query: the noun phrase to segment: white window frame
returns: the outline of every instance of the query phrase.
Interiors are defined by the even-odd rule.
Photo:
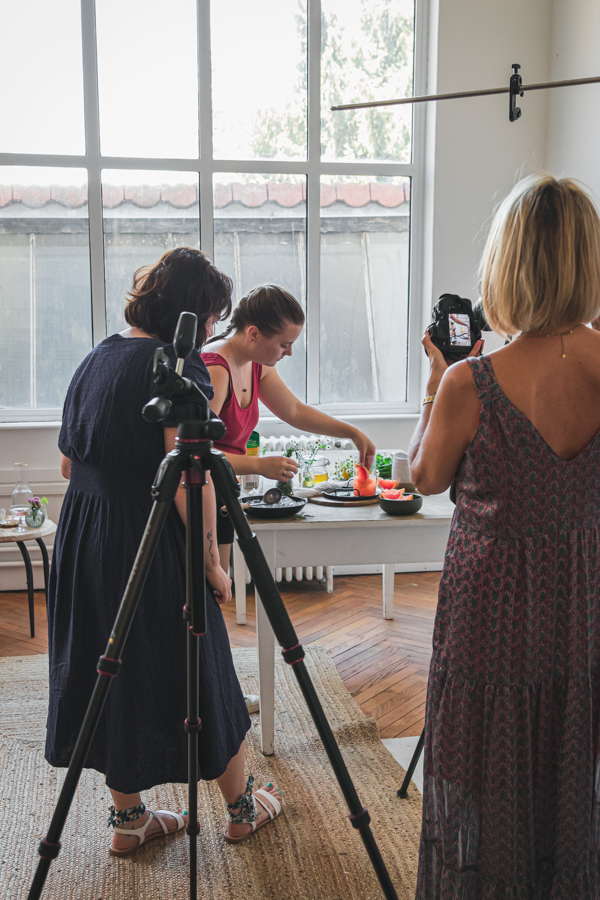
[[[101,189],[102,169],[187,171],[198,173],[200,194],[200,246],[212,259],[214,248],[213,217],[213,175],[217,173],[284,174],[304,175],[307,179],[307,322],[306,327],[307,403],[330,414],[361,418],[386,418],[415,413],[419,407],[421,368],[420,333],[424,307],[422,266],[423,250],[425,123],[425,104],[414,104],[411,163],[367,162],[322,162],[320,158],[320,104],[321,0],[308,0],[308,152],[306,161],[213,160],[210,24],[210,0],[197,0],[200,153],[198,159],[192,159],[101,156],[94,0],[81,0],[83,75],[86,155],[59,155],[0,153],[0,165],[82,168],[87,169],[92,311],[92,337],[94,346],[106,337],[104,249]],[[320,179],[322,175],[405,176],[411,179],[408,357],[406,401],[388,402],[319,404],[320,352]],[[427,0],[415,0],[414,94],[425,94],[427,71]],[[3,421],[24,423],[60,421],[62,409],[12,409],[2,411]]]

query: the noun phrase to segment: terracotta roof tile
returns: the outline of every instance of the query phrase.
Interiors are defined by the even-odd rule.
[[[50,201],[50,187],[46,186],[24,185],[26,186],[13,185],[13,200],[22,202],[26,206],[30,208],[36,208],[43,207],[46,203]]]
[[[399,184],[379,183],[375,182],[370,184],[370,190],[371,200],[378,203],[383,206],[389,208],[401,205],[405,201],[404,184]]]
[[[268,182],[268,199],[275,202],[284,207],[292,207],[302,203],[303,199],[302,184]]]
[[[227,206],[233,199],[232,185],[230,184],[214,183],[214,204],[216,208],[221,208]]]
[[[336,193],[336,187],[337,186],[325,183],[321,183],[320,188],[320,207],[327,207],[335,203],[337,198]]]
[[[160,201],[161,189],[159,185],[136,185],[134,186],[125,186],[124,191],[125,199],[130,201],[140,208],[149,208],[154,206]]]
[[[121,186],[106,184],[102,184],[102,203],[104,208],[113,208],[121,204],[124,200],[124,188]]]
[[[244,206],[252,208],[259,207],[266,203],[268,198],[267,193],[267,187],[266,183],[260,184],[246,184],[232,183],[233,201],[239,202]]]
[[[87,184],[74,186],[56,185],[52,185],[50,189],[50,196],[51,200],[59,203],[65,207],[76,208],[87,204]]]
[[[259,184],[214,183],[214,200],[216,208],[223,208],[235,201],[248,208],[257,208],[268,202],[287,208],[293,208],[306,200],[306,181],[299,183],[271,182]],[[140,208],[150,208],[161,201],[175,208],[187,209],[198,203],[198,189],[196,184],[182,184],[169,186],[139,185],[125,186],[104,184],[102,190],[103,206],[107,209],[115,208],[126,201]],[[382,183],[359,184],[340,182],[336,184],[322,183],[320,187],[320,206],[325,209],[340,201],[351,207],[358,208],[373,202],[385,208],[394,208],[410,200],[410,182],[402,184]],[[74,208],[85,206],[87,200],[87,186],[40,186],[0,185],[0,208],[14,202],[21,202],[29,208],[39,208],[52,200],[65,207]]]
[[[161,186],[161,201],[170,203],[173,206],[179,208],[188,208],[197,204],[198,200],[198,188],[197,184],[181,184],[170,186]]]
[[[349,206],[354,207],[359,207],[367,205],[371,201],[370,184],[360,184],[339,182],[336,186],[337,200],[344,202]]]

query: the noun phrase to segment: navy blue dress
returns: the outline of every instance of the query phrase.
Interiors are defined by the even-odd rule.
[[[154,350],[162,345],[174,364],[173,346],[148,338],[125,338],[117,334],[105,339],[84,360],[73,377],[66,399],[58,447],[71,461],[71,475],[55,537],[48,601],[50,692],[45,759],[53,766],[67,767],[95,683],[97,658],[104,652],[151,507],[150,487],[165,452],[163,427],[145,422],[140,412],[152,393]],[[162,783],[187,781],[186,688],[186,627],[181,614],[185,599],[185,528],[173,504],[158,546],[125,648],[120,673],[112,683],[86,765],[104,774],[109,788],[125,793],[134,793]],[[219,778],[240,746],[251,723],[234,668],[225,623],[212,591],[207,589],[207,632],[200,645],[200,700],[199,769],[202,780]],[[183,375],[196,381],[210,399],[213,395],[208,373],[196,350],[186,360]]]

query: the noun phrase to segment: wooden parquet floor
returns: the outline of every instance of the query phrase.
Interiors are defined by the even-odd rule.
[[[396,574],[394,601],[394,620],[385,621],[382,616],[382,591],[381,576],[335,577],[333,594],[327,594],[324,587],[311,582],[281,586],[283,599],[302,643],[321,643],[329,648],[342,680],[363,711],[376,720],[383,738],[404,737],[420,734],[424,724],[424,710],[439,573]],[[43,592],[35,592],[36,638],[29,638],[27,595],[23,592],[1,592],[0,597],[0,656],[47,653],[47,623]],[[234,605],[223,608],[232,647],[256,647],[254,591],[247,591],[247,625],[236,625]]]

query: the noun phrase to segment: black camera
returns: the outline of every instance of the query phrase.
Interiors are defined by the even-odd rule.
[[[433,308],[433,322],[427,329],[433,343],[438,347],[449,364],[463,360],[470,354],[475,344],[481,339],[482,331],[492,331],[485,318],[481,298],[473,306],[470,300],[453,294],[446,293],[441,295]]]

